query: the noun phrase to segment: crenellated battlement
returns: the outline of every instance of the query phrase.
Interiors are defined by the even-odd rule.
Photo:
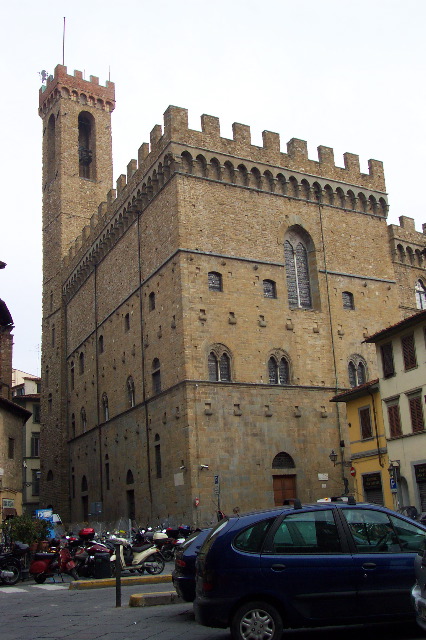
[[[386,188],[382,161],[370,159],[368,163],[369,171],[367,175],[360,171],[359,155],[346,152],[343,157],[344,167],[336,167],[333,149],[325,146],[318,146],[318,160],[309,160],[306,141],[294,138],[287,143],[285,152],[281,151],[280,134],[268,131],[262,131],[263,147],[252,145],[250,126],[238,123],[233,124],[233,139],[220,137],[220,120],[215,116],[201,115],[201,131],[189,129],[187,109],[170,105],[164,114],[164,126],[157,125],[151,130],[149,150],[146,142],[141,148],[138,162],[140,168],[145,169],[153,160],[171,141],[237,158],[276,166],[365,187],[366,188],[384,192]]]
[[[201,131],[188,129],[188,113],[186,109],[170,106],[164,114],[164,129],[158,124],[151,130],[150,143],[143,143],[138,152],[138,158],[128,162],[126,174],[121,174],[116,181],[116,189],[109,190],[106,199],[83,232],[82,237],[75,240],[63,264],[70,276],[64,290],[71,291],[73,283],[80,281],[90,264],[98,259],[107,251],[137,213],[143,210],[174,174],[184,174],[199,179],[211,180],[281,196],[316,203],[320,200],[324,205],[386,218],[388,208],[382,162],[369,159],[369,174],[360,173],[359,157],[351,153],[344,153],[344,167],[336,167],[333,148],[318,146],[318,160],[309,160],[306,141],[294,138],[287,143],[286,153],[280,152],[280,134],[263,131],[263,147],[252,145],[250,127],[239,123],[233,123],[233,140],[220,137],[220,119],[206,115],[201,116]]]
[[[423,267],[426,256],[426,224],[422,224],[422,231],[417,231],[415,227],[415,219],[405,216],[399,216],[399,225],[393,224],[388,226],[389,240],[394,261],[397,262],[417,267]]]
[[[85,80],[81,71],[75,70],[73,75],[67,74],[67,67],[62,65],[56,65],[54,75],[48,77],[46,85],[41,87],[39,91],[39,114],[42,118],[46,114],[54,102],[60,97],[69,99],[79,103],[111,112],[115,109],[115,83],[107,80],[105,86],[99,85],[99,78],[91,75],[89,80]]]

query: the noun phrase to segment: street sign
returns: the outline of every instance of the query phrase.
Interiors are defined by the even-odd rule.
[[[355,477],[356,475],[356,469],[352,466],[350,470],[350,473],[352,477]]]
[[[396,480],[392,477],[390,479],[390,488],[392,493],[397,493],[397,484]]]

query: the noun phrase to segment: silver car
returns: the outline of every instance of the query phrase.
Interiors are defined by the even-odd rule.
[[[412,598],[416,614],[416,620],[419,626],[426,632],[426,549],[424,552],[416,555],[414,563],[414,567],[416,580],[414,587],[412,589]]]

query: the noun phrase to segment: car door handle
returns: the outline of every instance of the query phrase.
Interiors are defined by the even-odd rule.
[[[375,569],[377,567],[376,563],[371,562],[367,562],[362,565],[362,568],[367,570],[368,569]]]
[[[286,566],[283,564],[273,564],[271,567],[272,570],[275,571],[282,571],[286,569]]]

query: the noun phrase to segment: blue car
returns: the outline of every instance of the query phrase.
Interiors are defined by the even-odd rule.
[[[206,538],[212,529],[211,527],[202,530],[193,532],[177,549],[175,553],[175,568],[172,574],[173,584],[178,595],[186,602],[193,602],[195,598],[195,568],[196,558],[200,548]]]
[[[409,595],[414,581],[414,560],[417,553],[425,549],[426,527],[386,508],[371,504],[356,504],[353,498],[347,502],[325,503],[302,506],[298,500],[291,506],[227,518],[218,523],[205,540],[197,557],[196,595],[194,606],[196,620],[206,626],[223,628],[230,627],[233,640],[279,640],[284,629],[400,620],[415,617]]]

